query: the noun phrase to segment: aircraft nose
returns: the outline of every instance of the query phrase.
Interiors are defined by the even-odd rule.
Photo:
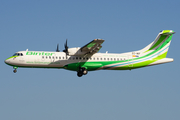
[[[3,61],[7,64],[9,63],[9,60],[5,59],[7,60]]]

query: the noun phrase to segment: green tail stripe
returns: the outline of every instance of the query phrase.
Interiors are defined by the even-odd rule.
[[[145,67],[150,64],[155,62],[166,57],[167,52],[166,52],[161,55],[157,57],[152,59],[153,60],[149,60],[142,62],[133,64],[133,66],[131,67],[128,65],[116,68],[112,69],[115,70],[124,70],[135,69],[143,67]]]
[[[161,35],[159,39],[149,50],[151,50],[158,46],[167,36],[168,35]]]

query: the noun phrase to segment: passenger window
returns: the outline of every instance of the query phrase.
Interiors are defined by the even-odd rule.
[[[106,58],[103,59],[106,60]]]
[[[58,57],[55,58],[58,59]]]
[[[64,59],[64,57],[61,58]]]
[[[44,59],[44,56],[41,57]]]
[[[48,57],[49,56],[46,56],[46,60]]]
[[[49,59],[51,59],[51,56],[49,56]]]

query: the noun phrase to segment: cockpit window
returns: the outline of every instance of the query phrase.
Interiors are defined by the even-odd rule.
[[[18,54],[16,53],[12,56],[18,56]]]
[[[23,56],[23,54],[21,53],[16,53],[12,56]]]

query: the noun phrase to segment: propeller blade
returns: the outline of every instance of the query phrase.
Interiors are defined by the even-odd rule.
[[[56,52],[60,52],[59,48],[59,44],[57,44],[57,47]]]
[[[66,40],[65,47],[66,51],[68,49],[67,42],[67,38]]]
[[[66,41],[64,45],[65,49],[62,51],[66,53],[67,56],[68,54],[68,49],[67,42],[67,38]]]

